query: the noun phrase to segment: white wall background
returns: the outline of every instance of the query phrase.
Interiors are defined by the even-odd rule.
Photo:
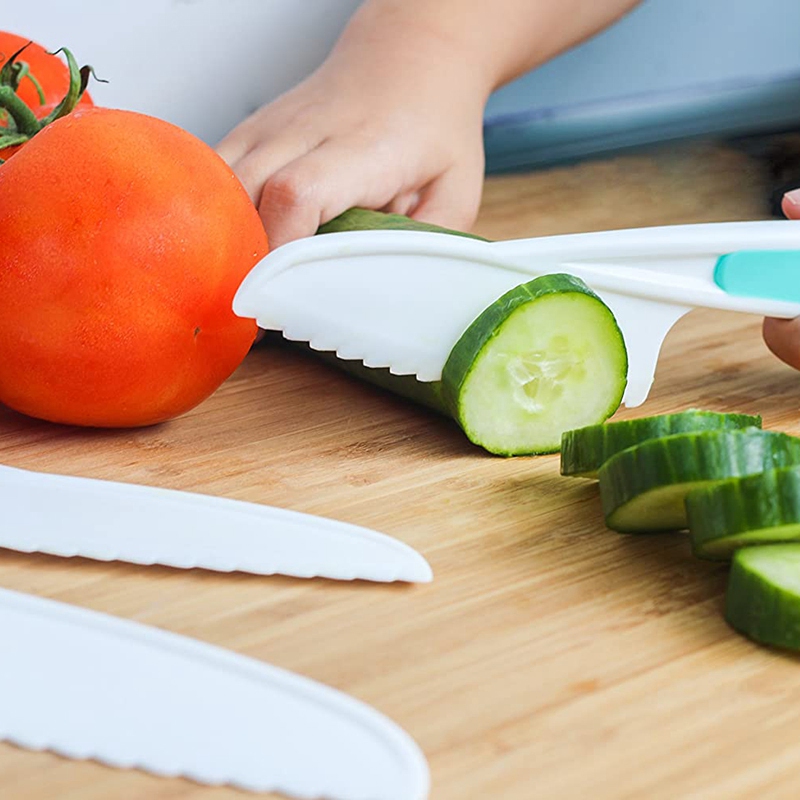
[[[360,0],[17,0],[4,2],[0,27],[30,37],[51,48],[68,45],[81,63],[91,63],[108,84],[93,84],[91,90],[98,103],[142,111],[174,122],[213,144],[253,110],[292,86],[320,64]],[[800,74],[800,0],[648,0],[614,28],[495,93],[486,112],[488,121],[521,111],[580,108],[589,103],[605,103],[608,118],[622,117],[621,126],[629,125],[616,103],[619,98],[649,99],[701,86],[734,86],[742,82],[763,82],[769,95],[769,82],[791,73]]]
[[[765,82],[800,73],[800,0],[647,0],[609,30],[497,92],[490,100],[488,116],[517,112],[523,107],[556,108],[610,100],[621,97],[643,97],[707,86],[729,87],[749,83]]]
[[[136,110],[173,121],[212,144],[254,109],[294,85],[322,61],[360,0],[70,0],[26,0],[3,5],[1,28],[35,40],[52,50],[67,45],[81,64],[90,63],[108,84],[92,83],[90,92],[99,104]]]

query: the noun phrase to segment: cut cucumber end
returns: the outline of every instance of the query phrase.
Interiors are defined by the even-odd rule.
[[[692,544],[694,554],[699,557],[714,560],[730,560],[737,550],[748,547],[782,544],[796,542],[800,543],[800,522],[791,524],[756,529],[699,543]]]
[[[760,643],[796,650],[800,649],[800,544],[780,544],[742,548],[734,554],[726,597],[725,616],[729,624],[739,632]]]
[[[684,499],[689,492],[703,483],[680,483],[656,488],[642,493],[614,509],[606,518],[606,523],[609,528],[621,533],[651,533],[684,530],[687,526],[687,520]]]
[[[741,429],[749,427],[761,427],[762,421],[760,416],[731,413],[722,413],[690,409],[686,411],[590,426],[565,432],[562,438],[560,467],[562,475],[573,477],[596,478],[600,467],[615,454],[645,441],[679,433]]]
[[[627,356],[622,336],[611,311],[577,279],[562,275],[547,275],[512,290],[493,304],[470,326],[451,353],[443,373],[443,383],[454,414],[470,440],[493,453],[503,455],[541,454],[558,451],[563,431],[605,420],[619,407],[627,380]]]

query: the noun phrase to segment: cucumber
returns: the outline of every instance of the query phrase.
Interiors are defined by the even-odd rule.
[[[368,230],[403,230],[441,233],[475,239],[481,241],[490,241],[484,238],[464,232],[417,221],[403,215],[386,213],[360,208],[351,208],[318,228],[316,234]]]
[[[800,439],[781,433],[749,428],[744,430],[678,434],[644,442],[614,455],[599,469],[599,487],[606,523],[610,528],[622,532],[637,532],[679,530],[688,527],[684,500],[689,491],[724,479],[754,474],[769,469],[800,464]]]
[[[448,405],[444,399],[442,389],[442,381],[428,382],[419,381],[412,375],[394,375],[386,368],[367,367],[360,360],[340,359],[335,353],[315,351],[307,348],[309,352],[354,377],[366,381],[447,416],[452,416]],[[331,233],[370,230],[404,230],[440,233],[487,241],[485,238],[456,230],[417,221],[403,215],[381,212],[355,207],[344,212],[318,228],[317,235]]]
[[[622,335],[610,310],[582,281],[569,275],[545,275],[512,289],[485,309],[463,334],[449,355],[440,382],[422,383],[412,378],[393,376],[388,370],[368,368],[359,362],[341,360],[329,354],[345,371],[451,416],[472,442],[492,453],[506,456],[531,455],[558,451],[563,430],[604,421],[619,407],[627,381],[627,355]],[[450,234],[459,233],[416,222],[402,216],[352,209],[321,227],[319,233],[371,229],[427,230]]]
[[[687,517],[694,553],[700,557],[715,559],[729,559],[735,550],[745,546],[800,541],[800,467],[788,467],[741,478],[730,479],[713,486],[696,489],[686,496]]]
[[[563,430],[608,418],[619,406],[627,381],[627,355],[622,336],[612,313],[582,281],[566,274],[545,275],[509,291],[484,311],[467,329],[451,352],[442,372],[443,399],[470,440],[491,452],[503,455],[538,454],[558,451]]]
[[[800,544],[775,544],[739,549],[734,553],[726,595],[725,618],[731,626],[748,637],[761,643],[794,650],[800,649]]]
[[[300,342],[288,342],[288,344],[302,348],[308,353],[356,378],[361,379],[448,417],[452,416],[442,393],[442,381],[426,382],[419,381],[412,375],[396,375],[391,373],[388,368],[378,368],[366,367],[360,360],[342,359],[332,352],[325,352],[311,349],[308,345]]]
[[[575,477],[596,478],[598,470],[610,457],[623,450],[648,440],[681,433],[761,427],[762,421],[760,416],[712,412],[692,409],[682,412],[589,426],[580,429],[567,431],[562,435],[560,471],[562,475]]]

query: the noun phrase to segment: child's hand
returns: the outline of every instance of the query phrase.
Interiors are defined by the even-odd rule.
[[[399,58],[395,47],[382,52],[380,37],[368,43],[339,48],[318,71],[292,90],[252,115],[219,143],[218,152],[228,161],[257,205],[273,247],[314,232],[322,224],[354,205],[387,210],[458,229],[469,229],[479,208],[483,178],[482,113],[491,85],[456,47],[441,41],[427,41],[420,31],[408,30],[408,41]]]
[[[766,318],[763,324],[763,336],[768,347],[775,355],[789,365],[800,370],[800,318],[785,320]],[[800,220],[800,191],[788,193],[783,199],[782,208],[786,216],[790,219]]]
[[[385,0],[366,0],[351,20],[328,60],[310,78],[242,123],[219,144],[218,151],[234,169],[258,207],[273,247],[315,232],[319,225],[355,205],[392,211],[453,228],[469,229],[477,213],[481,194],[483,166],[482,117],[486,99],[495,88],[596,32],[636,4],[637,0]]]

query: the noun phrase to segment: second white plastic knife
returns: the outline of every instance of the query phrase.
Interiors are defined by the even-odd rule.
[[[65,557],[78,556],[105,561],[118,560],[141,564],[158,564],[180,568],[201,568],[222,572],[239,571],[265,575],[280,574],[304,578],[321,577],[342,580],[429,582],[433,576],[427,561],[411,547],[391,537],[359,526],[298,512],[248,502],[148,486],[36,472],[0,465],[1,547],[26,552],[40,552]]]
[[[0,738],[25,748],[50,751],[75,759],[92,759],[113,767],[137,767],[160,776],[183,776],[205,784],[227,784],[255,792],[280,792],[283,796],[311,800],[426,800],[430,781],[426,759],[417,744],[398,725],[370,706],[331,688],[286,670],[166,631],[61,603],[0,588],[0,685],[4,689],[0,706]]]

